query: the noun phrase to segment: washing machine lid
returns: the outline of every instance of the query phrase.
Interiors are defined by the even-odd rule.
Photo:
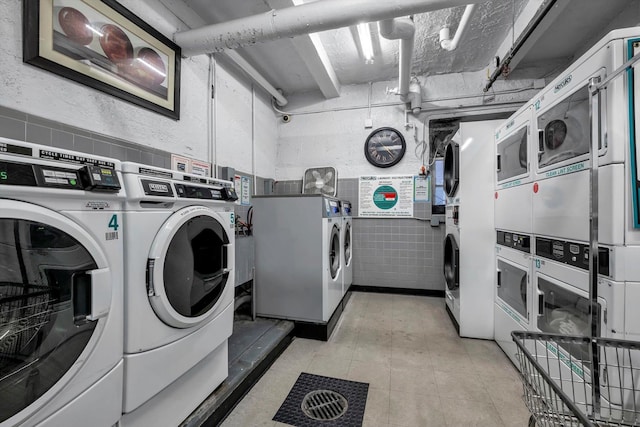
[[[351,264],[352,256],[352,231],[350,223],[344,223],[344,242],[343,246],[344,254],[344,260],[345,266],[349,266]]]
[[[100,338],[105,322],[98,320],[108,314],[110,308],[112,279],[105,255],[98,243],[92,239],[87,231],[71,220],[57,212],[30,203],[0,199],[0,335],[0,424],[11,417],[11,424],[19,423],[60,392],[82,367]]]
[[[447,145],[445,149],[444,162],[444,185],[446,194],[450,197],[455,196],[459,183],[459,144],[452,140]]]
[[[455,237],[453,234],[449,234],[445,237],[444,244],[444,263],[443,267],[445,280],[448,290],[455,290],[459,288],[459,247]]]
[[[329,266],[331,277],[331,279],[336,279],[338,275],[341,265],[341,260],[340,227],[336,224],[334,224],[331,233],[329,241]]]
[[[225,219],[217,212],[203,206],[191,206],[175,212],[163,225],[154,240],[148,257],[147,274],[147,290],[150,302],[157,316],[166,324],[178,328],[186,328],[195,326],[207,320],[215,310],[228,283],[230,268],[229,258],[230,242]]]

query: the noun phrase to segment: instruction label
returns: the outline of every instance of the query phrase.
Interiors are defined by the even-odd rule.
[[[400,176],[361,176],[359,179],[359,217],[413,217],[414,189],[414,175],[402,175]]]

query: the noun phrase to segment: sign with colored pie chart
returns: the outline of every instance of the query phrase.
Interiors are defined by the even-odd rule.
[[[413,183],[414,177],[411,175],[401,176],[361,176],[359,180],[359,198],[358,217],[413,217]]]

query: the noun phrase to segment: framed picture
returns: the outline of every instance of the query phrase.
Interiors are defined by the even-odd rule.
[[[114,0],[23,0],[23,61],[175,119],[179,119],[180,93],[180,48],[175,44]]]

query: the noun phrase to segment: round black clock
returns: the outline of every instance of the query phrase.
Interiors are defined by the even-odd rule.
[[[372,165],[385,168],[390,167],[398,163],[404,155],[406,150],[406,145],[403,135],[398,131],[389,127],[385,127],[374,130],[367,138],[364,149],[365,157]]]

